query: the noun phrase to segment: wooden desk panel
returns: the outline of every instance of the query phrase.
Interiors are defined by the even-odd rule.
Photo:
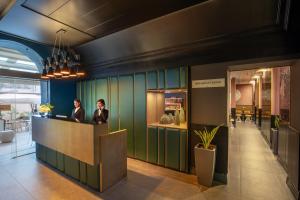
[[[56,119],[37,117],[33,116],[32,119],[32,137],[34,141],[47,147],[91,165],[98,164],[99,162],[99,134],[108,134],[108,129],[107,124],[96,125],[84,123],[78,123],[70,121]]]

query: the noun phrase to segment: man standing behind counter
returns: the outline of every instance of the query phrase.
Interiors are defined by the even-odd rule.
[[[105,108],[105,101],[103,99],[99,99],[97,102],[97,108],[94,113],[93,118],[92,120],[97,124],[107,123],[108,115],[109,111],[106,109]]]
[[[72,111],[72,113],[71,118],[77,122],[83,122],[85,118],[85,111],[81,106],[81,101],[78,99],[74,99],[74,107],[75,107]]]

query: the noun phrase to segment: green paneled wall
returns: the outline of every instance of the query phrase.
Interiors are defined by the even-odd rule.
[[[188,155],[187,148],[187,132],[186,130],[182,130],[180,133],[180,171],[187,171],[187,159],[188,161],[187,156]]]
[[[158,83],[158,88],[160,89],[164,89],[165,87],[165,70],[159,70]]]
[[[166,131],[166,138],[167,142],[166,149],[166,166],[170,168],[177,169],[177,170],[180,169],[180,130],[176,129],[167,128]]]
[[[140,74],[135,74],[134,79],[134,141],[135,153],[135,157],[142,160],[146,160],[147,158],[147,139],[146,110],[146,74],[144,73],[138,73]]]
[[[87,86],[86,88],[87,82],[85,81],[83,81],[81,85],[81,90],[82,88],[81,95],[81,100],[82,106],[85,110],[85,114],[87,115],[87,98],[88,100],[87,91],[88,91]]]
[[[134,122],[133,115],[133,104],[134,106],[133,97],[133,76],[131,75],[129,76],[120,76],[119,79],[119,107],[120,125],[120,129],[127,129],[127,155],[133,157],[134,157],[134,147],[133,126]]]
[[[67,175],[71,177],[80,181],[81,183],[86,184],[90,187],[94,189],[99,190],[100,185],[99,180],[100,175],[99,170],[99,166],[98,164],[93,166],[90,165],[73,158],[46,147],[37,143],[36,146],[36,157],[41,160],[44,161],[53,167],[63,172]]]
[[[166,88],[171,89],[181,88],[180,87],[180,68],[169,68],[171,69],[166,69]]]
[[[62,153],[56,152],[57,156],[57,167],[60,171],[64,172],[65,171],[64,164],[64,155]]]
[[[45,146],[46,152],[46,162],[52,166],[55,167],[57,166],[57,156],[56,151],[53,150],[46,147]]]
[[[158,147],[159,145],[158,150],[158,164],[164,166],[165,166],[165,128],[158,128],[158,144],[159,142]]]
[[[79,165],[80,171],[80,182],[84,183],[85,185],[87,182],[87,164],[83,162],[80,162],[80,167]]]
[[[119,106],[118,89],[118,77],[111,77],[110,82],[110,105],[109,114],[110,112],[109,119],[109,127],[110,131],[115,131],[119,130]]]
[[[96,110],[96,104],[97,100],[101,98],[105,100],[106,106],[106,108],[109,108],[110,104],[109,106],[108,93],[108,79],[97,79],[99,80],[95,80],[95,108]]]
[[[95,189],[99,189],[99,184],[100,186],[99,179],[99,165],[92,166],[87,164],[86,163],[87,181],[87,185]]]
[[[75,159],[65,155],[64,158],[65,173],[70,176],[78,180],[80,179],[80,166],[79,161]]]
[[[157,71],[149,71],[151,72],[147,72],[147,89],[157,89],[158,85]]]
[[[114,76],[93,80],[81,81],[76,84],[77,97],[80,98],[86,111],[86,119],[91,121],[93,112],[96,108],[96,102],[99,98],[103,98],[109,111],[109,131],[116,131],[125,128],[128,130],[128,156],[137,158],[146,161],[148,156],[149,162],[183,171],[187,171],[187,150],[186,152],[187,139],[183,135],[187,135],[174,128],[174,131],[161,128],[158,129],[155,134],[150,133],[147,139],[146,98],[147,89],[166,89],[187,88],[187,82],[188,80],[186,67],[177,67],[133,74],[118,76]],[[81,177],[82,181],[86,181],[87,177]]]
[[[80,99],[81,99],[81,82],[77,82],[76,85],[76,97]]]
[[[187,88],[187,84],[188,78],[187,68],[185,67],[180,67],[180,87],[183,88]]]
[[[158,128],[156,127],[148,127],[148,162],[150,162],[156,164],[158,163]]]
[[[85,108],[86,116],[86,120],[91,121],[92,117],[91,113],[92,109],[92,81],[87,81],[86,84],[86,96],[87,98],[85,100],[86,110]]]

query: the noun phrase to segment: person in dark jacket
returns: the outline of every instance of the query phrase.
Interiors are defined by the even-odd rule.
[[[85,111],[81,106],[81,101],[78,99],[74,99],[74,107],[75,107],[72,111],[72,113],[71,118],[76,121],[79,122],[83,122],[85,118]]]
[[[97,108],[94,112],[93,119],[92,119],[94,123],[98,124],[107,123],[109,111],[106,109],[105,108],[105,101],[103,99],[99,99],[97,102]]]

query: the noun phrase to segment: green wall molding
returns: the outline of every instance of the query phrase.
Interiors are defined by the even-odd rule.
[[[147,89],[174,89],[187,88],[187,75],[188,67],[176,67],[129,74],[121,75],[116,75],[98,79],[83,80],[76,83],[76,87],[77,97],[81,99],[83,105],[86,111],[86,119],[91,121],[94,109],[96,109],[96,102],[99,98],[103,98],[109,111],[109,118],[108,123],[109,127],[109,131],[116,131],[125,127],[128,131],[128,156],[141,160],[183,171],[187,171],[187,161],[188,157],[187,153],[187,137],[183,137],[179,128],[174,136],[167,133],[165,129],[158,129],[152,134],[147,127],[147,115],[146,111],[147,105],[146,99]],[[176,134],[174,147],[165,145],[169,138],[171,142]],[[188,135],[187,132],[183,134]]]

